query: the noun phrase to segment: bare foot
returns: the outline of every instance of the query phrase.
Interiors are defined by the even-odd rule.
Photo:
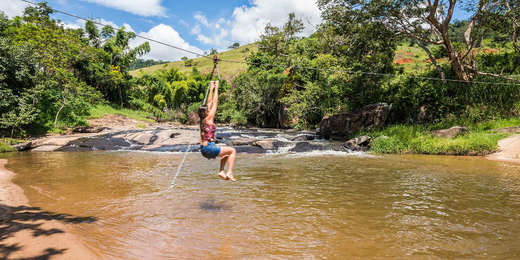
[[[232,181],[235,182],[236,180],[233,175],[232,173],[227,173],[226,175],[227,179]]]
[[[218,176],[223,179],[226,180],[228,180],[229,179],[227,175],[226,175],[224,171],[220,171],[222,172],[219,172]]]

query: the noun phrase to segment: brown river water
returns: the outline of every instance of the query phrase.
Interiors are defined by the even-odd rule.
[[[488,161],[482,158],[422,156],[375,156],[363,154],[349,155],[342,153],[274,154],[269,155],[239,154],[236,168],[236,184],[216,178],[218,161],[203,160],[199,154],[190,153],[173,189],[168,189],[183,154],[175,153],[127,152],[108,152],[58,153],[23,153],[9,157],[8,168],[18,174],[13,181],[22,187],[31,205],[53,212],[96,218],[94,222],[71,225],[71,231],[103,259],[344,259],[389,258],[408,259],[497,258],[520,259],[520,165]]]

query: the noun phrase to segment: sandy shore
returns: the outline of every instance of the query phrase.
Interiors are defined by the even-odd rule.
[[[520,163],[520,135],[515,135],[508,138],[499,141],[499,152],[489,155],[486,158],[491,160],[518,163]]]
[[[92,252],[75,236],[67,231],[67,225],[72,225],[86,221],[93,221],[92,218],[81,218],[63,214],[48,212],[38,208],[30,207],[22,189],[10,181],[15,175],[4,167],[8,160],[0,160],[0,259],[96,259],[100,258]]]

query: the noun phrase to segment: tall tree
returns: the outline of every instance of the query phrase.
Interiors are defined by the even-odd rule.
[[[115,83],[121,107],[124,105],[123,93],[126,92],[125,86],[121,80],[122,79],[128,80],[130,76],[128,72],[132,63],[136,60],[138,56],[144,55],[150,51],[150,46],[148,42],[146,42],[134,48],[130,48],[130,40],[134,39],[137,35],[133,32],[126,32],[124,27],[120,28],[117,32],[110,26],[107,26],[102,29],[101,35],[106,39],[103,48],[108,54],[109,58],[109,63],[112,68],[112,72],[113,82]]]
[[[366,15],[376,20],[380,20],[387,28],[395,33],[409,38],[418,44],[428,55],[443,77],[444,73],[432,54],[430,47],[439,44],[446,49],[451,67],[460,80],[471,81],[478,74],[484,74],[499,77],[504,76],[480,72],[476,66],[474,51],[499,18],[505,17],[507,13],[506,3],[517,3],[513,0],[389,0],[318,0],[319,6],[324,12],[324,17],[330,19],[335,17],[336,22],[341,23],[341,18],[336,16],[344,17]],[[462,8],[473,14],[466,26],[464,36],[465,47],[461,49],[456,48],[450,35],[450,25],[456,8]]]

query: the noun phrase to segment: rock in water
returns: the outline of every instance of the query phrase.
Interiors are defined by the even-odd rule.
[[[371,137],[367,136],[361,136],[351,139],[344,143],[344,148],[345,148],[352,151],[367,151],[370,149],[370,145]]]
[[[20,152],[23,151],[27,151],[33,148],[33,143],[31,142],[27,142],[25,143],[18,144],[11,146],[14,148],[18,151]]]
[[[318,134],[326,138],[343,139],[361,131],[379,128],[383,126],[388,116],[392,106],[385,103],[377,104],[368,105],[355,112],[348,113],[344,113],[323,118],[319,126]]]
[[[257,141],[252,144],[255,146],[256,146],[260,147],[265,150],[274,150],[275,148],[275,144],[276,140],[260,140],[262,141]]]
[[[467,127],[455,126],[448,129],[444,129],[438,130],[432,132],[432,135],[437,137],[454,138],[458,136],[466,134],[469,130]]]

